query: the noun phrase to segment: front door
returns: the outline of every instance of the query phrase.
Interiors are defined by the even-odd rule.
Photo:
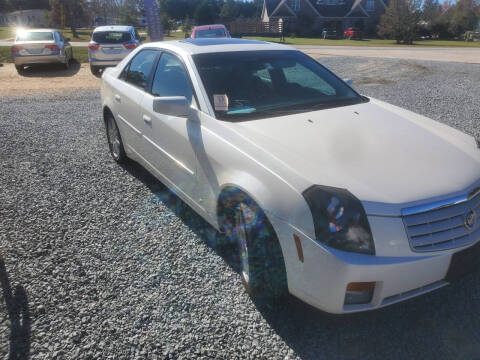
[[[147,94],[143,99],[141,106],[143,122],[143,137],[146,151],[145,155],[146,159],[155,170],[170,183],[171,187],[193,199],[196,186],[196,158],[193,145],[195,141],[191,135],[197,132],[192,130],[200,125],[196,117],[196,106],[189,76],[181,60],[174,54],[164,52],[161,56],[153,80],[151,94]],[[169,97],[171,96],[185,96],[191,105],[191,115],[187,117],[176,117],[153,112],[153,100],[158,97]]]
[[[146,91],[151,73],[156,59],[159,53],[157,50],[152,50],[148,49],[139,52],[123,70],[114,87],[114,97],[116,113],[114,115],[123,137],[123,141],[128,150],[133,151],[138,154],[143,152],[142,130],[143,122],[140,110],[140,105]]]

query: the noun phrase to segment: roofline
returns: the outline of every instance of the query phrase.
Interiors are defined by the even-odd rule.
[[[274,16],[274,14],[278,11],[280,7],[284,4],[291,13],[292,15],[296,17],[296,13],[289,7],[288,3],[286,3],[286,0],[281,0],[279,4],[277,6],[272,12],[270,15],[270,16]]]

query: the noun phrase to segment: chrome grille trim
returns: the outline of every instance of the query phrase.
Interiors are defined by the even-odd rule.
[[[408,208],[402,210],[402,216],[412,250],[418,252],[427,252],[451,249],[470,245],[480,240],[480,192],[478,188],[468,195],[457,197],[434,203]],[[473,210],[477,213],[477,220],[472,228],[467,227],[465,224],[466,215]]]

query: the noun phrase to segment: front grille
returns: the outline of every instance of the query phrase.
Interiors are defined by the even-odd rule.
[[[480,239],[480,194],[477,193],[474,197],[456,204],[446,205],[436,209],[402,216],[405,225],[412,249],[419,252],[436,251],[456,248],[472,244]],[[466,225],[466,219],[468,214],[472,215],[471,210],[475,211],[476,218],[471,227]]]

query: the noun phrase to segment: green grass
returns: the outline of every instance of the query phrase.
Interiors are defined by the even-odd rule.
[[[87,63],[89,62],[88,55],[88,48],[86,47],[73,47],[73,58],[80,63]]]
[[[6,46],[2,46],[1,48],[0,46],[0,63],[8,63],[12,62],[11,53],[11,48]]]
[[[88,48],[86,47],[74,47],[73,50],[73,55],[74,59],[81,63],[87,63],[89,62],[88,57]],[[14,61],[11,57],[11,47],[7,46],[2,46],[4,47],[0,47],[0,63],[11,63]]]
[[[288,45],[314,45],[337,46],[352,46],[375,47],[398,47],[402,46],[413,47],[480,47],[480,42],[472,42],[448,40],[432,40],[418,41],[411,45],[396,44],[395,40],[372,39],[356,40],[348,40],[344,39],[340,40],[312,38],[295,38],[287,37],[285,43]],[[279,37],[243,37],[246,39],[250,39],[274,42],[280,42]]]
[[[3,39],[9,39],[14,37],[15,35],[15,29],[12,27],[0,27],[0,40]]]

